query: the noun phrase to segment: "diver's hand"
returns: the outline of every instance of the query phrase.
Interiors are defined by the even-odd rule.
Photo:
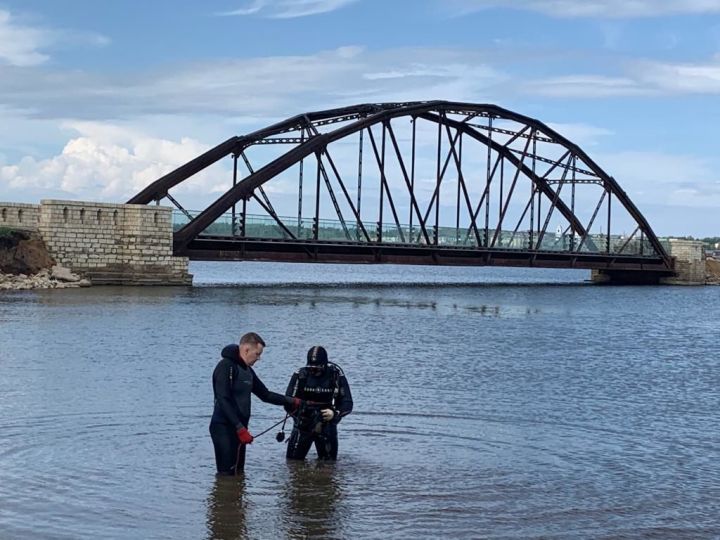
[[[320,411],[323,419],[323,421],[328,422],[332,420],[334,418],[335,414],[333,410],[331,409],[323,409]]]

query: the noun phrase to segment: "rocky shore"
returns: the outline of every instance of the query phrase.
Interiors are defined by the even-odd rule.
[[[66,288],[87,287],[91,285],[90,281],[70,272],[67,268],[55,264],[51,269],[44,269],[39,272],[30,275],[22,274],[10,274],[0,273],[0,290],[56,289]]]
[[[37,233],[11,229],[0,229],[0,290],[16,290],[85,287],[91,285],[90,281],[73,273],[68,269],[60,265],[51,257],[42,239]]]
[[[0,291],[18,291],[30,289],[68,289],[74,287],[89,287],[91,284],[89,280],[83,279],[66,268],[62,266],[53,266],[50,270],[46,269],[42,270],[36,274],[29,275],[23,274],[0,274]]]

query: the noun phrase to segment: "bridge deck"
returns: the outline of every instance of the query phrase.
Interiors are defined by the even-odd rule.
[[[187,256],[192,260],[259,260],[287,262],[362,263],[390,263],[397,264],[531,267],[589,269],[635,271],[671,275],[662,258],[653,256],[606,254],[591,252],[546,251],[532,251],[512,249],[488,249],[480,247],[465,248],[456,246],[420,246],[416,244],[369,244],[365,242],[343,241],[299,240],[256,238],[233,238],[225,236],[201,235],[176,254]]]

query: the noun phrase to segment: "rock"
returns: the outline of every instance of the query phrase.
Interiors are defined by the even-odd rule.
[[[69,271],[67,268],[59,267],[59,271],[61,276],[72,279],[72,281],[61,280],[51,276],[47,270],[41,271],[33,275],[17,274],[7,274],[0,272],[0,291],[13,290],[46,289],[88,287],[92,285],[91,281],[87,279],[82,279]]]
[[[67,268],[60,265],[54,265],[51,270],[51,278],[59,281],[68,282],[77,282],[81,280],[80,276],[73,273]]]

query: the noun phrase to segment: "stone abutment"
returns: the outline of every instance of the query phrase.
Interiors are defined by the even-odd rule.
[[[172,256],[172,211],[169,207],[56,200],[42,200],[39,205],[0,202],[0,227],[37,231],[45,243],[51,256],[60,264],[89,279],[94,284],[134,285],[190,285],[193,277],[188,273],[188,258]]]

